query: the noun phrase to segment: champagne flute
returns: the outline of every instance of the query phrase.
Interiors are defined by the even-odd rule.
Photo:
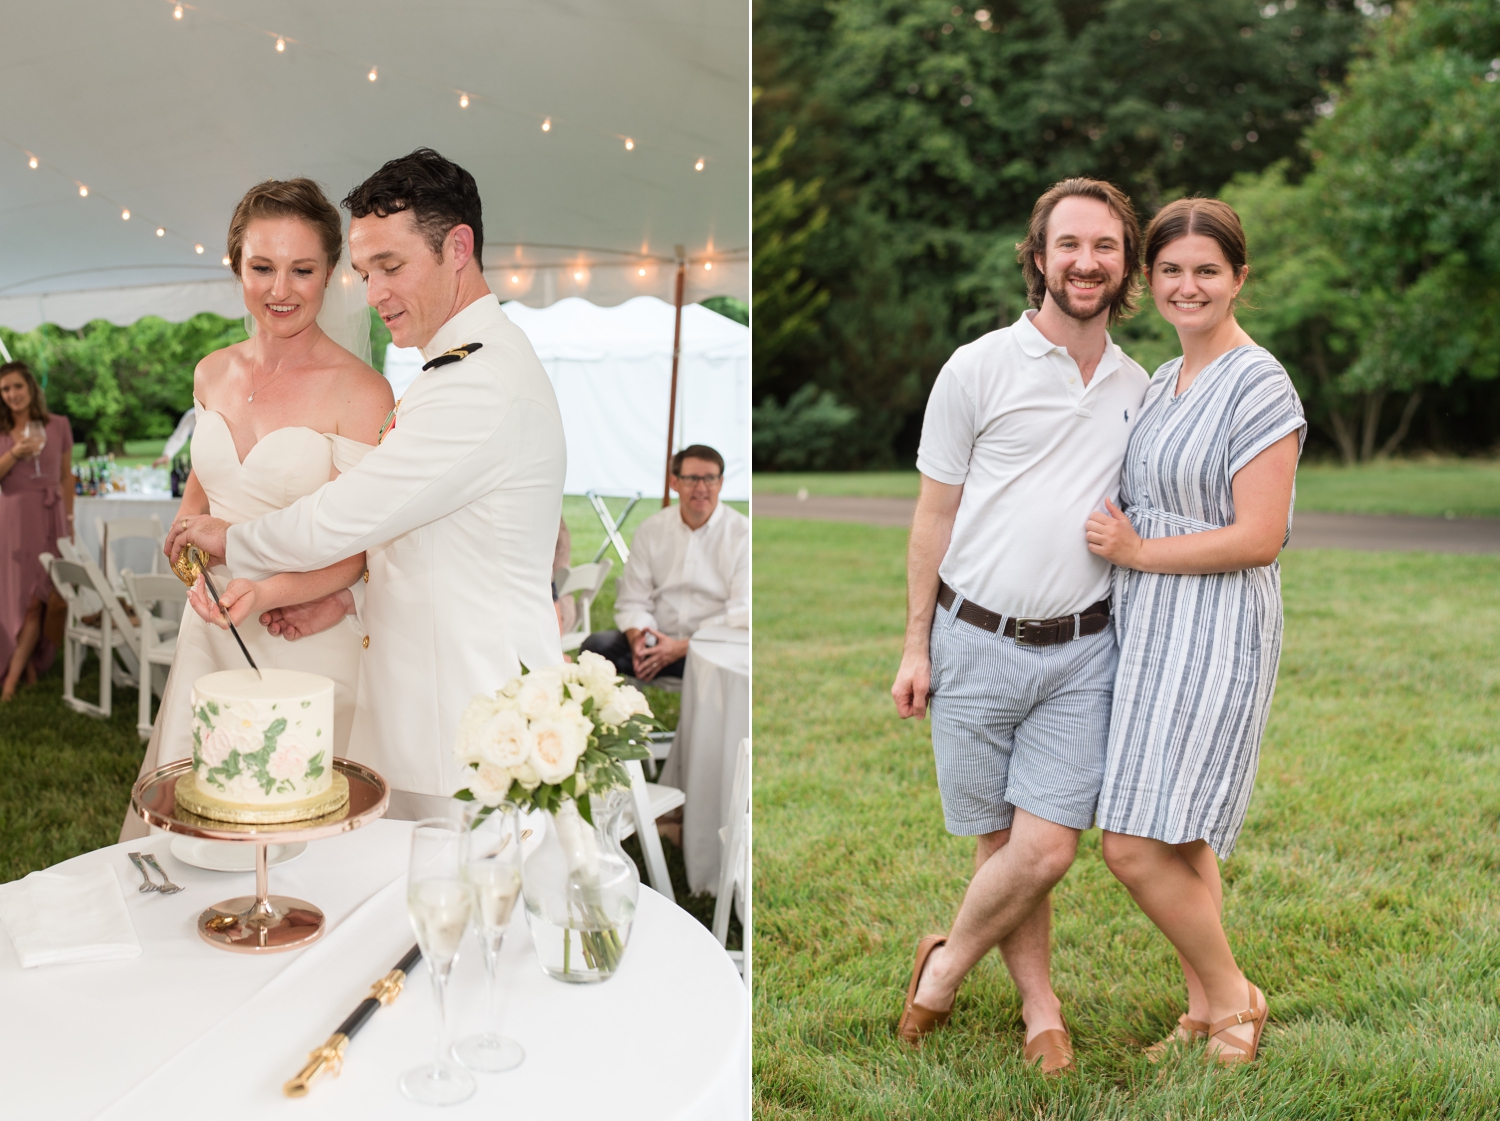
[[[472,911],[472,893],[462,874],[463,831],[460,822],[436,817],[417,822],[413,830],[408,885],[408,913],[433,982],[438,1012],[438,1027],[434,1062],[405,1072],[398,1081],[402,1092],[409,1098],[422,1104],[443,1105],[464,1101],[476,1091],[474,1078],[448,1058],[447,983]]]
[[[474,898],[473,925],[484,954],[487,976],[488,1031],[461,1040],[454,1048],[454,1057],[471,1071],[500,1072],[513,1069],[525,1059],[524,1049],[514,1040],[503,1036],[502,1013],[498,1000],[500,987],[498,978],[500,950],[522,887],[522,866],[518,808],[509,801],[492,808],[477,802],[466,803],[463,815],[464,837],[463,868]]]
[[[27,440],[34,439],[39,441],[36,451],[32,458],[33,466],[33,477],[40,477],[40,455],[46,443],[46,427],[34,421],[28,420],[23,429],[22,434]]]

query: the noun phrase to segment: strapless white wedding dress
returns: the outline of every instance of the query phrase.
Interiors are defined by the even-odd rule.
[[[199,404],[197,426],[192,439],[192,467],[208,498],[211,516],[233,523],[248,521],[285,507],[329,482],[335,468],[341,472],[356,464],[372,446],[305,427],[283,427],[264,436],[240,462],[233,438],[223,417]],[[192,754],[190,695],[195,680],[210,672],[247,667],[246,660],[228,631],[205,623],[189,605],[185,610],[172,665],[140,774]],[[346,756],[358,689],[362,635],[348,619],[326,631],[292,642],[270,635],[255,617],[237,627],[258,666],[318,673],[335,683],[335,755]],[[234,574],[223,565],[210,570],[217,588],[224,589]],[[134,820],[138,834],[145,828],[128,812],[126,830]]]

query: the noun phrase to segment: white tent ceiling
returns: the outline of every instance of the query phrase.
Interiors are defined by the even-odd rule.
[[[336,200],[387,159],[426,144],[474,173],[485,205],[485,265],[495,291],[536,307],[575,294],[605,305],[648,293],[671,301],[677,245],[687,255],[687,301],[723,293],[748,299],[748,5],[742,0],[317,0],[210,0],[177,6],[173,0],[51,0],[0,5],[0,40],[8,45],[0,77],[0,324],[23,331],[44,320],[73,328],[97,316],[125,324],[147,313],[178,320],[202,310],[241,314],[239,294],[220,263],[230,211],[246,188],[265,177],[311,176]]]

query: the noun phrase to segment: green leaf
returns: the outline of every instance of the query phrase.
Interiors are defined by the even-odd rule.
[[[325,769],[322,763],[324,753],[320,751],[310,759],[304,777],[308,779],[314,779],[318,778],[323,774]]]
[[[580,817],[588,824],[592,827],[593,825],[591,801],[587,796],[575,799]]]
[[[475,800],[475,796],[467,787],[456,792],[453,796],[455,799],[466,802]]]
[[[284,717],[279,717],[268,726],[264,733],[264,744],[263,751],[274,750],[279,736],[286,730],[287,722]]]

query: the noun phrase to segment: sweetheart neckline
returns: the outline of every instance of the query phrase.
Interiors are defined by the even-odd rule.
[[[244,467],[251,455],[271,437],[286,431],[306,431],[324,439],[337,436],[337,433],[324,433],[305,425],[288,425],[271,431],[258,439],[241,459],[236,445],[235,450],[238,466]],[[233,432],[227,421],[218,410],[210,409],[195,402],[197,407],[219,419],[229,437],[231,446],[235,445]]]

